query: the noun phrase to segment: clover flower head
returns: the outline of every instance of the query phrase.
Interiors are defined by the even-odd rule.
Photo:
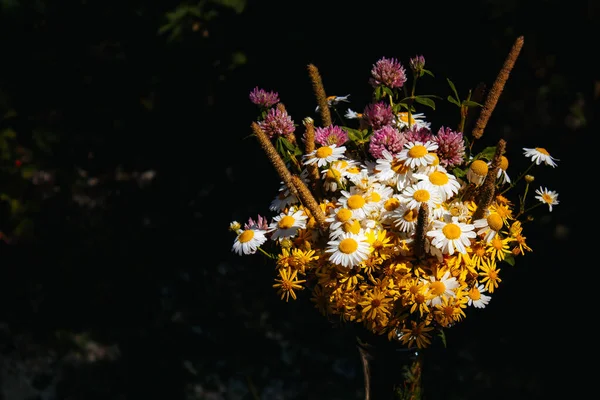
[[[277,92],[271,91],[267,91],[258,87],[256,87],[250,92],[249,97],[251,102],[256,105],[265,108],[269,108],[276,104],[280,102],[279,96]]]
[[[276,108],[270,108],[264,119],[258,123],[260,127],[270,138],[285,137],[290,137],[295,131],[295,126],[293,121],[287,112],[287,111]]]
[[[382,127],[392,125],[394,121],[394,114],[392,109],[390,105],[380,100],[379,102],[367,105],[364,110],[363,115],[369,125],[375,130],[382,128]]]
[[[407,141],[404,135],[397,129],[391,126],[385,126],[375,131],[374,131],[369,143],[369,153],[376,159],[382,159],[382,151],[386,150],[393,154],[401,151],[404,145]]]
[[[334,144],[340,147],[348,141],[348,134],[339,126],[335,125],[331,125],[326,127],[319,127],[315,128],[315,142],[322,146],[326,146]]]
[[[407,79],[404,68],[398,60],[394,58],[389,58],[383,57],[373,65],[371,72],[370,84],[374,87],[384,85],[392,89],[399,88],[403,86]]]
[[[431,139],[438,144],[437,154],[439,159],[439,164],[446,168],[451,168],[462,164],[465,156],[465,145],[462,133],[453,131],[452,129],[445,127],[441,127],[436,135]]]

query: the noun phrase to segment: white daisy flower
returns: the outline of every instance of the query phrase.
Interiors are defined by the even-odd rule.
[[[346,148],[344,145],[339,147],[335,144],[330,144],[332,145],[322,146],[308,154],[304,156],[305,159],[304,164],[307,165],[315,164],[316,163],[318,167],[323,167],[333,162],[343,158]]]
[[[424,167],[433,163],[435,159],[431,152],[438,149],[438,144],[431,141],[424,142],[417,141],[415,142],[409,142],[404,145],[405,148],[401,150],[398,156],[399,160],[404,162],[408,166],[414,169],[422,166]]]
[[[428,181],[420,181],[405,188],[400,194],[401,200],[406,203],[408,207],[418,209],[425,202],[431,210],[442,203],[442,196],[438,188],[436,187]]]
[[[466,222],[470,218],[471,214],[467,205],[460,200],[454,200],[448,204],[444,203],[447,214],[449,214],[449,217],[457,217],[459,222]]]
[[[329,230],[336,230],[340,228],[343,224],[349,221],[353,218],[353,213],[350,209],[343,207],[338,207],[331,212],[325,219],[329,224]]]
[[[489,243],[504,226],[502,218],[499,214],[495,213],[489,213],[487,217],[476,220],[473,223],[474,228],[478,230],[476,235],[483,235],[486,243]]]
[[[425,234],[432,238],[431,244],[435,247],[441,249],[443,254],[453,255],[455,250],[462,254],[466,254],[466,247],[471,245],[470,239],[477,236],[473,230],[475,225],[459,222],[457,217],[452,217],[450,222],[448,222],[437,220],[433,221],[433,229]]]
[[[406,233],[410,234],[410,233],[414,232],[417,223],[418,213],[418,209],[409,207],[405,204],[402,204],[392,212],[390,218],[393,222],[394,226],[396,226],[400,232]]]
[[[442,197],[442,201],[445,201],[451,198],[456,194],[457,194],[460,188],[460,184],[454,175],[447,173],[444,168],[440,167],[430,171],[428,174],[415,174],[414,177],[419,180],[423,180],[428,181],[434,186],[438,188]]]
[[[558,194],[556,191],[551,191],[544,187],[544,188],[541,187],[534,192],[538,195],[534,197],[540,201],[540,202],[545,203],[548,205],[550,213],[551,211],[552,213],[552,206],[555,205],[559,204],[559,201],[557,200]]]
[[[409,165],[406,165],[404,160],[399,159],[399,153],[396,155],[391,154],[388,150],[383,150],[381,158],[377,159],[376,164],[376,170],[374,173],[378,180],[382,182],[395,182],[398,186],[402,186],[402,189],[399,187],[398,190],[402,190],[407,184],[412,181],[412,176],[413,172]]]
[[[280,190],[277,196],[271,202],[269,206],[269,210],[276,212],[280,212],[292,205],[298,204],[299,202],[298,198],[290,192],[288,188],[284,185]]]
[[[508,164],[508,160],[505,156],[501,156],[501,159],[497,174],[498,183],[502,185],[507,183],[510,184],[511,180],[508,174],[507,173]],[[491,160],[488,164],[488,168],[491,167]]]
[[[269,226],[269,230],[272,234],[271,239],[276,240],[280,240],[294,237],[299,229],[305,229],[308,217],[303,210],[297,210],[292,208],[287,212],[274,217],[273,220]]]
[[[489,169],[488,164],[486,161],[479,159],[473,161],[470,165],[466,175],[469,182],[475,185],[481,185],[484,181],[487,175]]]
[[[430,128],[430,123],[425,121],[425,115],[422,113],[415,113],[411,115],[410,126],[417,129],[426,128]],[[398,112],[395,119],[396,125],[399,129],[409,128],[408,117],[408,112]]]
[[[349,93],[348,95],[344,96],[331,96],[327,97],[327,103],[329,107],[336,105],[341,102],[345,102],[347,103],[351,102],[348,99],[350,95]],[[315,110],[315,112],[319,112],[319,106],[317,106]]]
[[[358,265],[369,257],[370,245],[365,235],[361,233],[359,234],[345,233],[338,238],[339,239],[329,241],[327,249],[324,251],[327,253],[332,253],[329,259],[330,262],[347,268],[351,268]]]
[[[454,276],[450,276],[450,272],[448,269],[444,274],[439,280],[434,276],[429,276],[429,282],[424,278],[421,279],[425,282],[429,284],[429,291],[433,296],[432,298],[426,301],[427,305],[435,306],[441,304],[442,304],[444,298],[455,297],[456,294],[454,290],[458,288],[460,284]]]
[[[337,202],[342,206],[349,209],[353,212],[353,216],[358,219],[363,219],[367,217],[375,208],[373,204],[368,202],[368,193],[355,187],[351,187],[349,192],[342,190],[341,193],[342,196],[337,199]]]
[[[534,148],[523,148],[525,157],[530,157],[535,164],[539,166],[542,162],[547,165],[554,167],[558,166],[554,161],[560,161],[551,156],[545,148],[538,147]]]
[[[485,308],[491,299],[491,296],[486,295],[482,293],[487,292],[484,284],[480,284],[479,286],[475,286],[469,290],[468,295],[468,305],[477,308]]]
[[[232,247],[232,251],[240,255],[254,254],[257,250],[267,239],[266,235],[266,231],[258,229],[246,229],[239,234],[236,238]]]
[[[348,119],[357,119],[362,118],[362,114],[360,113],[358,113],[348,108],[344,116],[344,117]]]

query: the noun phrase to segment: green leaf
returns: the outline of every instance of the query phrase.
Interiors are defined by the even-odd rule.
[[[378,101],[381,99],[382,95],[382,88],[381,86],[377,86],[375,89],[375,100]]]
[[[388,87],[384,86],[383,89],[384,93],[388,95],[391,99],[392,98],[394,97],[394,93],[393,93],[392,89],[391,89]]]
[[[426,69],[423,69],[422,72],[431,76],[432,77],[434,77],[434,74],[430,71]]]
[[[489,161],[492,160],[495,154],[496,150],[496,146],[491,146],[483,149],[475,158],[477,159],[481,159],[481,158],[485,159]]]
[[[453,97],[449,95],[448,95],[447,99],[449,102],[454,104],[458,106],[459,107],[462,105]]]
[[[482,107],[483,105],[474,101],[469,100],[465,100],[461,103],[469,107],[478,107],[476,106]]]
[[[435,102],[429,98],[420,96],[416,96],[415,95],[414,100],[419,103],[427,106],[435,110]]]
[[[24,179],[28,179],[32,178],[32,177],[36,171],[36,168],[32,165],[26,165],[20,168],[21,175]]]
[[[453,82],[448,78],[447,77],[447,81],[451,88],[454,94],[457,101],[460,101],[460,98],[457,91],[455,86]]]
[[[244,11],[246,4],[246,0],[212,0],[216,3],[232,9],[238,14],[239,14],[243,11]]]
[[[513,266],[515,265],[515,261],[514,257],[512,253],[507,253],[509,254],[505,254],[504,262],[505,262],[510,265]]]

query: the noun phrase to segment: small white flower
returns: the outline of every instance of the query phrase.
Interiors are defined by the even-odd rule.
[[[558,166],[554,161],[560,161],[551,156],[546,149],[539,147],[534,148],[523,148],[525,157],[530,157],[535,164],[539,166],[542,162],[547,165],[554,167]]]
[[[404,145],[404,149],[401,150],[398,156],[398,159],[411,168],[426,167],[424,166],[430,165],[436,160],[435,156],[430,153],[438,149],[438,144],[431,141],[424,142],[417,141],[415,142],[409,142]]]
[[[298,229],[306,229],[306,224],[308,217],[303,210],[296,210],[295,208],[291,208],[286,214],[281,214],[273,218],[273,220],[269,226],[269,230],[272,234],[271,238],[274,240],[280,240],[296,236]]]
[[[406,202],[408,207],[418,209],[424,202],[428,205],[430,209],[433,209],[442,203],[442,196],[438,188],[436,187],[428,181],[421,181],[407,187],[400,193],[400,197],[403,202]]]
[[[539,187],[541,188],[537,189],[535,193],[538,195],[534,197],[537,199],[541,202],[547,204],[549,208],[549,211],[552,212],[552,206],[555,205],[559,204],[559,201],[557,200],[558,194],[556,191],[551,191],[546,188]]]
[[[486,292],[484,283],[472,288],[468,293],[468,305],[477,308],[484,308],[488,304],[492,297],[487,295],[482,294]]]
[[[347,148],[343,146],[337,147],[337,144],[330,144],[332,145],[322,146],[308,154],[304,156],[305,160],[303,164],[308,165],[316,163],[318,167],[323,167],[342,158]]]
[[[327,99],[327,103],[329,107],[336,105],[341,102],[345,102],[347,103],[351,102],[348,99],[350,95],[349,93],[348,95],[344,96],[329,96]],[[319,106],[317,106],[315,110],[315,112],[319,112]]]
[[[324,251],[327,253],[332,253],[328,260],[333,263],[347,268],[351,268],[358,265],[369,258],[370,246],[365,235],[361,233],[360,234],[344,233],[338,239],[329,241],[327,249]]]
[[[433,230],[426,233],[426,235],[433,238],[431,244],[436,247],[442,250],[443,254],[453,255],[455,250],[462,254],[467,254],[466,246],[470,246],[470,238],[475,238],[476,234],[473,230],[475,225],[458,222],[458,217],[452,217],[450,222],[441,221],[437,220],[433,222]]]
[[[243,255],[254,254],[257,250],[267,239],[265,235],[266,231],[258,229],[246,229],[239,234],[236,238],[233,245],[232,250],[239,255]]]

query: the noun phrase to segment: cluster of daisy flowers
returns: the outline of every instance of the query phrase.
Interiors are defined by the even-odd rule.
[[[423,55],[409,61],[413,79],[409,89],[406,69],[396,59],[382,58],[373,65],[369,82],[373,89],[372,101],[361,113],[351,110],[350,96],[326,96],[316,67],[308,65],[322,123],[317,127],[312,117],[304,118],[301,140],[295,137],[298,129],[276,92],[255,87],[248,97],[260,110],[260,115],[252,125],[253,132],[281,178],[281,186],[268,208],[273,217],[257,216],[244,223],[232,222],[229,227],[235,234],[232,251],[240,255],[263,253],[276,267],[274,287],[283,300],[296,299],[299,292],[307,290],[318,311],[332,320],[361,324],[369,330],[410,347],[424,348],[431,344],[432,336],[463,320],[471,308],[486,308],[501,283],[501,264],[514,265],[515,258],[531,251],[524,235],[523,223],[527,221],[533,208],[544,204],[550,211],[558,202],[556,193],[542,186],[527,196],[533,179],[531,168],[557,167],[556,160],[543,148],[523,148],[523,155],[531,160],[530,166],[516,178],[509,173],[504,140],[475,154],[472,150],[476,137],[467,139],[463,132],[443,125],[435,129],[422,113],[416,113],[415,105],[432,106],[435,96],[414,95],[417,80],[432,73],[426,69]],[[464,116],[465,104],[474,109],[481,104],[456,100]],[[516,203],[506,193],[523,189]],[[348,105],[343,119],[338,112],[339,105]],[[337,113],[339,120],[332,120],[332,112]]]

